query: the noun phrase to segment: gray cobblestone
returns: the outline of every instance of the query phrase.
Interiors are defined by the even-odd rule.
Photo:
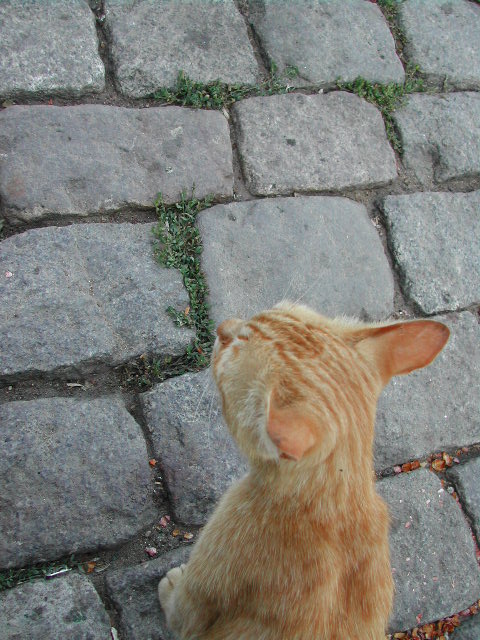
[[[454,179],[476,177],[480,176],[480,94],[471,92],[454,93],[435,95],[412,94],[405,106],[398,108],[394,115],[400,134],[404,152],[403,161],[406,168],[422,185],[442,184]]]
[[[21,99],[30,97],[59,96],[74,97],[103,90],[105,83],[105,73],[103,64],[99,56],[94,17],[85,0],[34,0],[29,2],[14,0],[1,0],[0,9],[0,97]]]
[[[411,62],[419,65],[422,73],[430,83],[465,90],[480,90],[480,6],[467,0],[408,0],[398,3],[400,23],[406,35],[405,53]]]
[[[360,76],[370,81],[387,84],[391,82],[401,83],[404,79],[403,67],[395,52],[394,41],[381,11],[375,4],[361,0],[309,0],[300,2],[288,0],[249,0],[250,19],[271,61],[277,65],[279,74],[290,84],[298,86],[333,86],[339,79],[348,82]]]
[[[299,94],[281,95],[243,100],[234,106],[234,113],[239,139],[239,150],[244,174],[249,190],[256,195],[290,194],[294,192],[307,192],[379,185],[391,182],[397,175],[394,154],[386,138],[384,125],[379,111],[372,105],[352,94],[344,92],[333,92],[325,95],[308,96]]]
[[[97,213],[113,212],[132,207],[152,209],[158,192],[162,192],[165,202],[178,202],[184,189],[189,194],[194,184],[196,196],[200,198],[212,193],[218,198],[231,196],[233,187],[232,156],[228,126],[225,117],[219,112],[196,111],[177,107],[142,109],[131,109],[99,105],[82,105],[70,107],[41,106],[25,107],[11,107],[0,113],[0,193],[6,218],[13,223],[67,216],[84,216]]]
[[[254,53],[249,41],[245,23],[232,0],[205,0],[182,3],[171,1],[153,2],[149,0],[130,2],[123,0],[106,0],[106,25],[111,43],[117,81],[122,92],[133,97],[145,96],[164,86],[173,87],[179,71],[183,71],[194,80],[207,82],[219,79],[226,83],[241,83],[254,84],[258,80],[259,72]]]

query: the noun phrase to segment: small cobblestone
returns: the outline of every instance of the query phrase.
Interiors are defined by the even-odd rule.
[[[106,582],[107,592],[120,616],[120,629],[125,640],[177,640],[167,626],[164,615],[159,603],[157,593],[159,580],[172,568],[187,562],[191,547],[184,547],[170,552],[157,559],[131,567],[110,572],[106,574]]]
[[[422,73],[430,84],[463,90],[480,90],[480,5],[467,0],[407,0],[398,4],[400,24],[406,36],[405,54],[411,63],[419,65]]]
[[[133,207],[151,210],[159,191],[167,203],[180,201],[183,190],[189,195],[194,184],[198,199],[211,194],[219,198],[232,196],[233,184],[232,154],[227,121],[221,113],[184,109],[179,107],[135,109],[98,105],[81,105],[72,107],[38,106],[15,106],[0,112],[0,193],[5,217],[13,224],[67,216],[85,216],[92,214],[114,212]]]
[[[471,92],[459,92],[439,95],[411,94],[406,105],[397,109],[393,115],[399,131],[403,147],[403,162],[407,170],[424,186],[442,184],[454,179],[480,177],[480,94]]]
[[[372,105],[352,94],[345,92],[333,92],[328,94],[312,96],[297,94],[252,98],[237,103],[234,107],[234,117],[238,132],[240,158],[247,185],[252,194],[261,195],[290,194],[294,192],[308,192],[372,186],[386,184],[395,179],[397,174],[394,154],[387,140],[383,121],[379,111]]]
[[[480,568],[476,561],[475,550],[468,525],[454,499],[444,490],[438,478],[430,471],[421,469],[414,472],[383,480],[377,483],[377,489],[389,506],[391,517],[390,547],[392,569],[396,588],[393,611],[388,629],[393,632],[418,626],[418,615],[423,625],[463,610],[475,601],[480,591]]]
[[[0,516],[0,568],[18,567],[59,558],[65,555],[111,547],[126,541],[155,518],[146,446],[139,426],[126,410],[119,398],[114,396],[99,399],[81,400],[66,398],[51,398],[0,404],[0,481],[2,488]]]
[[[383,206],[392,251],[400,272],[404,292],[425,314],[430,314],[467,307],[480,302],[480,190],[469,193],[432,193],[428,192],[386,197]]]
[[[230,317],[248,318],[284,299],[300,300],[328,316],[343,314],[373,319],[386,318],[393,311],[393,281],[390,269],[379,238],[363,206],[348,199],[318,196],[314,197],[279,198],[220,205],[199,214],[199,227],[203,244],[202,265],[210,291],[211,316],[216,324]]]
[[[177,270],[161,268],[154,259],[152,224],[120,224],[87,224],[31,230],[0,242],[0,296],[3,303],[0,307],[0,380],[15,380],[42,373],[48,375],[83,375],[117,365],[142,355],[181,355],[193,337],[193,330],[176,326],[165,310],[170,306],[182,310],[190,301]]]
[[[173,505],[175,517],[182,522],[194,524],[204,524],[221,496],[232,482],[246,473],[247,467],[227,429],[222,417],[221,406],[210,370],[203,372],[183,375],[159,384],[151,391],[141,395],[141,403],[152,439],[154,454],[160,461]]]
[[[225,83],[238,83],[255,84],[259,78],[259,72],[254,53],[249,41],[245,23],[232,0],[204,0],[179,4],[177,0],[157,2],[142,0],[127,3],[123,0],[106,0],[106,26],[111,44],[116,77],[120,90],[125,94],[132,97],[146,96],[165,86],[174,87],[179,70],[191,78],[205,83],[219,79]]]
[[[448,474],[454,481],[464,504],[472,520],[473,528],[480,545],[480,458],[476,458],[449,470]]]
[[[395,52],[395,43],[382,13],[375,4],[361,0],[329,0],[325,2],[309,1],[300,3],[287,0],[249,0],[250,20],[269,58],[278,67],[278,72],[288,84],[298,86],[333,86],[339,79],[349,82],[360,76],[372,82],[387,84],[391,82],[403,83],[404,77],[403,67]]]
[[[0,593],[0,627],[2,640],[84,640],[107,640],[110,636],[110,622],[99,596],[87,578],[76,574],[48,581],[40,580],[24,584],[4,593]]]
[[[99,55],[94,16],[84,0],[48,0],[34,1],[2,0],[0,6],[0,96],[4,99],[40,98],[54,96],[77,97],[88,93],[103,91],[105,84],[105,70]]]

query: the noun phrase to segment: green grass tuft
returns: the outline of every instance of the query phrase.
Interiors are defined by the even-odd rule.
[[[0,592],[17,586],[22,583],[29,582],[33,580],[47,577],[48,575],[64,569],[72,569],[77,568],[81,563],[75,560],[73,554],[69,559],[64,562],[57,562],[38,564],[31,567],[16,569],[6,569],[0,571]]]
[[[354,93],[377,106],[381,112],[384,120],[388,139],[394,148],[398,153],[402,152],[401,142],[396,131],[393,119],[393,114],[396,109],[403,104],[407,95],[414,92],[420,92],[424,90],[424,84],[422,79],[418,77],[419,70],[418,66],[407,68],[405,83],[401,84],[392,83],[385,85],[370,82],[361,77],[357,78],[352,82],[346,83],[338,80],[337,84],[338,88]]]
[[[169,104],[197,108],[221,110],[230,106],[236,102],[248,97],[287,93],[289,88],[281,82],[277,76],[276,66],[272,63],[269,78],[265,81],[256,85],[247,85],[239,83],[233,84],[226,84],[218,80],[207,83],[197,82],[188,77],[183,71],[179,71],[175,88],[162,88],[153,94],[153,99]],[[291,67],[290,72],[298,76],[298,69]]]
[[[187,326],[196,329],[196,335],[193,344],[189,345],[185,354],[175,358],[168,356],[161,359],[141,358],[136,363],[131,363],[122,371],[124,384],[145,388],[171,377],[190,371],[198,371],[208,366],[214,340],[213,323],[209,318],[208,307],[206,302],[207,288],[205,278],[200,267],[200,256],[202,249],[200,235],[195,223],[198,213],[212,204],[212,197],[197,199],[193,193],[189,200],[183,191],[180,202],[170,205],[166,205],[160,193],[155,203],[155,209],[160,221],[153,231],[156,237],[155,257],[163,267],[178,269],[182,274],[184,285],[189,295],[190,303],[188,309],[179,311],[170,306],[166,310],[177,326]]]

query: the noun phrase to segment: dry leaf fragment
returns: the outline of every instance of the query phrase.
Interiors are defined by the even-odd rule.
[[[410,463],[404,463],[401,468],[402,472],[407,472],[411,471],[412,467],[412,464]]]
[[[435,459],[432,463],[432,465],[433,469],[437,471],[441,471],[445,469],[446,465],[445,460],[441,459]]]
[[[181,533],[182,532],[178,529],[174,529],[172,533],[172,536],[176,537],[180,535]]]
[[[411,463],[411,468],[412,470],[416,470],[416,469],[420,468],[420,462],[417,460],[416,460]]]
[[[185,532],[187,533],[184,533],[183,538],[187,540],[191,540],[193,538],[193,534],[189,532]]]
[[[145,552],[151,557],[155,557],[157,554],[157,549],[154,547],[147,547],[146,549],[145,547]]]
[[[88,562],[86,566],[87,566],[87,573],[92,573],[94,570],[96,566],[96,562],[95,561],[92,561]]]
[[[150,467],[151,465],[152,467],[156,465],[157,464],[157,460],[152,458],[152,459],[149,460]]]
[[[164,516],[162,516],[159,522],[159,526],[163,528],[166,528],[168,524],[168,521],[166,517]]]
[[[442,456],[447,466],[449,466],[449,467],[453,465],[453,460],[451,456],[448,453],[444,452]]]
[[[189,315],[190,311],[190,306],[187,306],[184,312],[184,315],[187,316]]]

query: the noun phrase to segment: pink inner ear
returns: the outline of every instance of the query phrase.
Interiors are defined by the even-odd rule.
[[[296,407],[276,408],[272,402],[270,409],[267,427],[267,432],[270,437],[280,452],[282,458],[289,458],[295,460],[299,460],[315,445],[316,441],[313,422],[308,416],[303,415],[300,407]]]

